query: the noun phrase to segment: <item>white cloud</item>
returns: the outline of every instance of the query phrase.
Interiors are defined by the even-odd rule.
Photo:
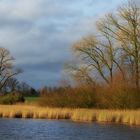
[[[31,20],[34,18],[35,18],[41,14],[41,9],[40,9],[41,7],[40,6],[43,0],[11,0],[13,1],[9,0],[1,0],[0,3],[0,14],[1,16],[5,15],[8,18],[14,19]]]

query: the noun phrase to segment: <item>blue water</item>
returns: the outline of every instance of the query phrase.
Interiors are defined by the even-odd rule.
[[[30,120],[22,119],[0,119],[0,140],[140,140],[140,127],[132,127],[124,125],[108,124],[88,123],[77,123],[69,121],[57,120],[38,120],[28,119]]]

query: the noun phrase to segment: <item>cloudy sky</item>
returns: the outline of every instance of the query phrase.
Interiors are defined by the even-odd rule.
[[[104,15],[105,13],[114,11],[117,6],[124,0],[0,0],[0,46],[7,48],[16,59],[15,63],[16,67],[23,69],[24,71],[18,78],[22,81],[24,81],[36,88],[41,87],[45,85],[52,86],[57,85],[59,81],[63,78],[63,67],[64,63],[72,58],[70,50],[71,45],[82,37],[94,32],[94,24],[96,20]]]

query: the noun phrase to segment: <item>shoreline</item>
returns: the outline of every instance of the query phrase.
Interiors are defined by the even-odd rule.
[[[91,122],[104,123],[108,123],[123,124],[140,126],[140,110],[120,110],[94,109],[82,109],[60,108],[41,107],[37,106],[27,105],[0,105],[0,118],[17,118],[44,119],[66,119],[71,120],[77,122]]]

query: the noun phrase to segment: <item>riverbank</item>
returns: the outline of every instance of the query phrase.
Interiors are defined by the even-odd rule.
[[[140,125],[140,110],[106,110],[88,109],[79,109],[61,108],[52,108],[42,107],[27,105],[0,105],[0,117],[3,118],[24,118],[43,119],[69,119],[73,121],[90,122],[94,121],[97,122],[102,122],[111,123],[109,122],[117,123],[133,125]]]

